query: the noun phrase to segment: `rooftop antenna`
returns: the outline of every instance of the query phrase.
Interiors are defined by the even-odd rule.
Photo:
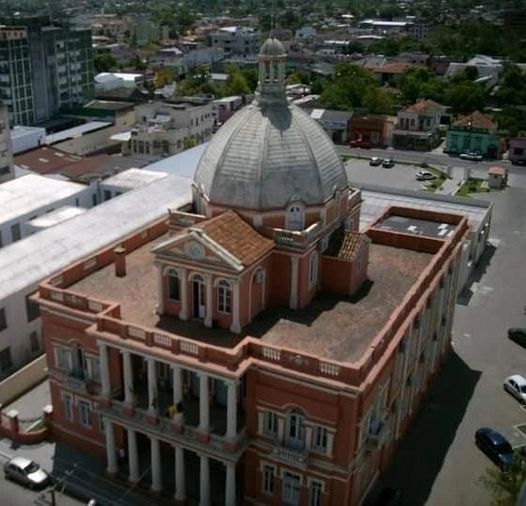
[[[269,38],[273,38],[273,34],[275,27],[275,0],[272,0],[271,11],[271,32],[270,30]]]

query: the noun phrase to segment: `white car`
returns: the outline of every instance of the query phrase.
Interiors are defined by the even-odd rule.
[[[526,403],[526,379],[520,375],[513,375],[505,379],[504,384],[504,390],[506,391],[515,397],[522,403]]]
[[[416,175],[416,180],[421,181],[433,180],[437,178],[437,176],[431,172],[423,170],[419,170]]]
[[[31,488],[44,487],[50,482],[50,478],[46,471],[40,468],[40,466],[34,462],[24,457],[15,457],[4,463],[4,473],[6,478],[11,479]]]

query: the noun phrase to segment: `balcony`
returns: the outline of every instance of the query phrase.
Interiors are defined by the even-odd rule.
[[[279,445],[277,444],[273,446],[272,451],[273,456],[278,459],[285,463],[294,465],[297,467],[307,468],[308,464],[308,451],[304,449],[303,450],[295,449]]]

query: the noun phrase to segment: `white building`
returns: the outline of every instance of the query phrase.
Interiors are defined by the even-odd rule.
[[[13,179],[14,175],[13,156],[9,123],[9,118],[7,108],[3,106],[0,106],[0,183]]]
[[[99,200],[100,202],[109,200],[122,194],[128,191],[137,189],[163,178],[169,174],[161,172],[145,170],[143,169],[131,168],[108,178],[100,182],[99,187]]]
[[[14,155],[24,152],[42,145],[44,144],[46,136],[46,132],[45,128],[24,126],[15,125],[11,130],[11,136],[13,152]]]
[[[86,257],[105,246],[117,245],[122,238],[157,221],[167,214],[167,208],[178,208],[191,202],[191,179],[175,176],[169,176],[89,210],[83,214],[72,218],[8,246],[1,250],[0,256],[0,377],[8,375],[42,352],[39,311],[37,307],[29,298],[42,280],[70,264]]]
[[[26,224],[37,217],[55,210],[65,205],[88,208],[92,206],[92,196],[96,189],[79,184],[46,177],[34,174],[24,176],[0,185],[0,247],[6,246],[27,236]]]
[[[149,104],[142,104],[135,108],[137,124],[131,131],[129,137],[120,136],[119,140],[123,141],[123,154],[143,155],[153,160],[163,157],[176,154],[195,145],[208,141],[212,135],[215,118],[213,108],[211,104],[157,102]]]
[[[259,52],[260,44],[260,34],[252,28],[236,26],[230,26],[221,28],[208,34],[208,38],[209,46],[222,50],[226,56],[242,56],[255,55]]]

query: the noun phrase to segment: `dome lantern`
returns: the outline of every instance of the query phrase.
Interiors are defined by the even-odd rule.
[[[286,54],[282,44],[277,38],[268,38],[262,46],[258,55],[259,67],[258,99],[262,104],[274,102],[286,102],[285,83],[285,68]]]

